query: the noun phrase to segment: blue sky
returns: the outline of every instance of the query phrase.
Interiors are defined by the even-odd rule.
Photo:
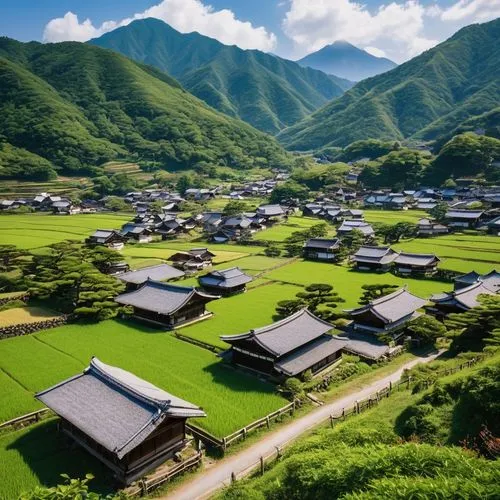
[[[439,43],[464,26],[476,22],[484,22],[500,16],[500,0],[78,0],[0,0],[0,34],[24,41],[33,40],[52,42],[71,40],[84,41],[136,19],[155,17],[163,20],[182,32],[196,31],[229,44],[235,44],[243,48],[254,48],[275,53],[294,60],[339,39],[344,39],[376,55],[386,56],[398,62],[402,62]]]

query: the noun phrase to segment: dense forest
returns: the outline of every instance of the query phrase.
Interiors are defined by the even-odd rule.
[[[90,175],[95,167],[116,157],[155,161],[165,168],[194,167],[199,164],[208,163],[242,169],[258,166],[281,166],[288,163],[289,157],[274,140],[245,123],[217,112],[184,90],[177,81],[158,70],[132,61],[121,55],[94,46],[72,42],[56,44],[22,43],[6,38],[0,39],[0,178],[28,178],[42,180],[53,178],[56,173]]]
[[[256,50],[243,50],[236,46],[227,46],[214,39],[195,33],[182,34],[160,20],[144,18],[106,34],[90,43],[117,51],[135,60],[147,63],[176,77],[186,89],[216,109],[234,117],[238,117],[259,129],[269,133],[276,133],[282,129],[295,123],[342,93],[353,84],[349,81],[329,75],[314,69],[302,67],[294,62]]]
[[[290,149],[301,150],[319,149],[329,146],[345,146],[354,141],[367,138],[399,140],[410,138],[416,140],[436,140],[455,132],[470,130],[475,126],[499,130],[498,112],[485,116],[498,107],[500,100],[500,52],[497,47],[500,36],[500,18],[489,23],[467,26],[443,43],[387,73],[362,81],[347,92],[310,116],[279,134],[278,139]]]

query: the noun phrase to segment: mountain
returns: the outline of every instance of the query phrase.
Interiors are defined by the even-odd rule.
[[[186,89],[216,109],[234,117],[238,117],[265,132],[276,133],[287,126],[292,125],[345,91],[352,83],[310,68],[304,68],[293,62],[256,50],[243,50],[235,46],[228,46],[198,33],[182,34],[162,21],[153,18],[135,21],[89,42],[93,44],[119,52],[135,60],[154,66],[178,79]]]
[[[386,58],[374,56],[363,50],[345,41],[337,41],[332,44],[328,45],[317,51],[308,55],[296,62],[302,66],[314,68],[328,74],[336,75],[343,78],[353,81],[359,81],[385,72],[395,68],[397,64]]]
[[[500,105],[500,51],[497,46],[500,36],[500,18],[487,23],[472,25],[462,29],[446,41],[388,72],[360,82],[342,96],[295,125],[283,131],[278,137],[288,148],[302,150],[315,149],[327,146],[344,146],[356,140],[375,138],[395,140],[411,139],[420,140],[435,140],[455,129],[473,117],[487,113]]]
[[[190,167],[202,162],[227,165],[236,168],[247,168],[257,162],[261,165],[278,165],[289,159],[274,139],[244,123],[218,112],[184,90],[176,80],[156,69],[135,62],[119,54],[90,45],[73,42],[55,44],[23,43],[0,37],[0,177],[22,176],[42,179],[53,176],[55,168],[66,174],[89,172],[96,166],[116,157],[159,161],[166,167]]]

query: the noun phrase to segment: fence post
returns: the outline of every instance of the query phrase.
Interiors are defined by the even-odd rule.
[[[140,484],[141,492],[141,496],[143,496],[147,495],[147,487],[146,483],[144,479],[141,479]]]
[[[345,422],[345,408],[342,408],[342,418]]]
[[[411,388],[410,387],[411,376],[409,376],[407,380],[407,389]]]
[[[376,400],[378,404],[379,401],[379,391],[376,391]]]
[[[270,420],[269,416],[266,416],[266,421],[267,427],[269,430],[270,426]]]
[[[247,434],[247,428],[245,427],[242,429],[243,433],[243,439],[246,440]]]
[[[330,415],[330,427],[333,428],[334,426],[334,424],[333,415]]]
[[[389,384],[389,392],[393,391],[392,390],[392,381],[390,381]]]
[[[223,451],[225,451],[227,447],[226,437],[223,437]]]
[[[264,459],[262,455],[260,458],[260,469],[261,475],[264,475]]]
[[[234,472],[231,472],[231,483],[237,482],[236,481],[236,476]]]
[[[360,409],[359,402],[360,401],[356,400],[356,413],[358,414],[360,413]]]

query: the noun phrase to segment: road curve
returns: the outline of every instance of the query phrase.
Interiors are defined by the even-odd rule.
[[[259,462],[261,456],[269,455],[284,444],[297,438],[307,431],[325,421],[332,414],[338,414],[345,408],[354,406],[356,400],[361,400],[399,380],[404,370],[411,368],[419,363],[426,363],[436,358],[441,352],[414,359],[389,375],[375,381],[358,391],[335,401],[324,405],[295,420],[271,433],[267,433],[258,441],[252,445],[222,460],[215,465],[176,488],[161,498],[165,500],[198,500],[208,498],[218,490],[230,484],[232,472],[238,476],[255,464]]]

